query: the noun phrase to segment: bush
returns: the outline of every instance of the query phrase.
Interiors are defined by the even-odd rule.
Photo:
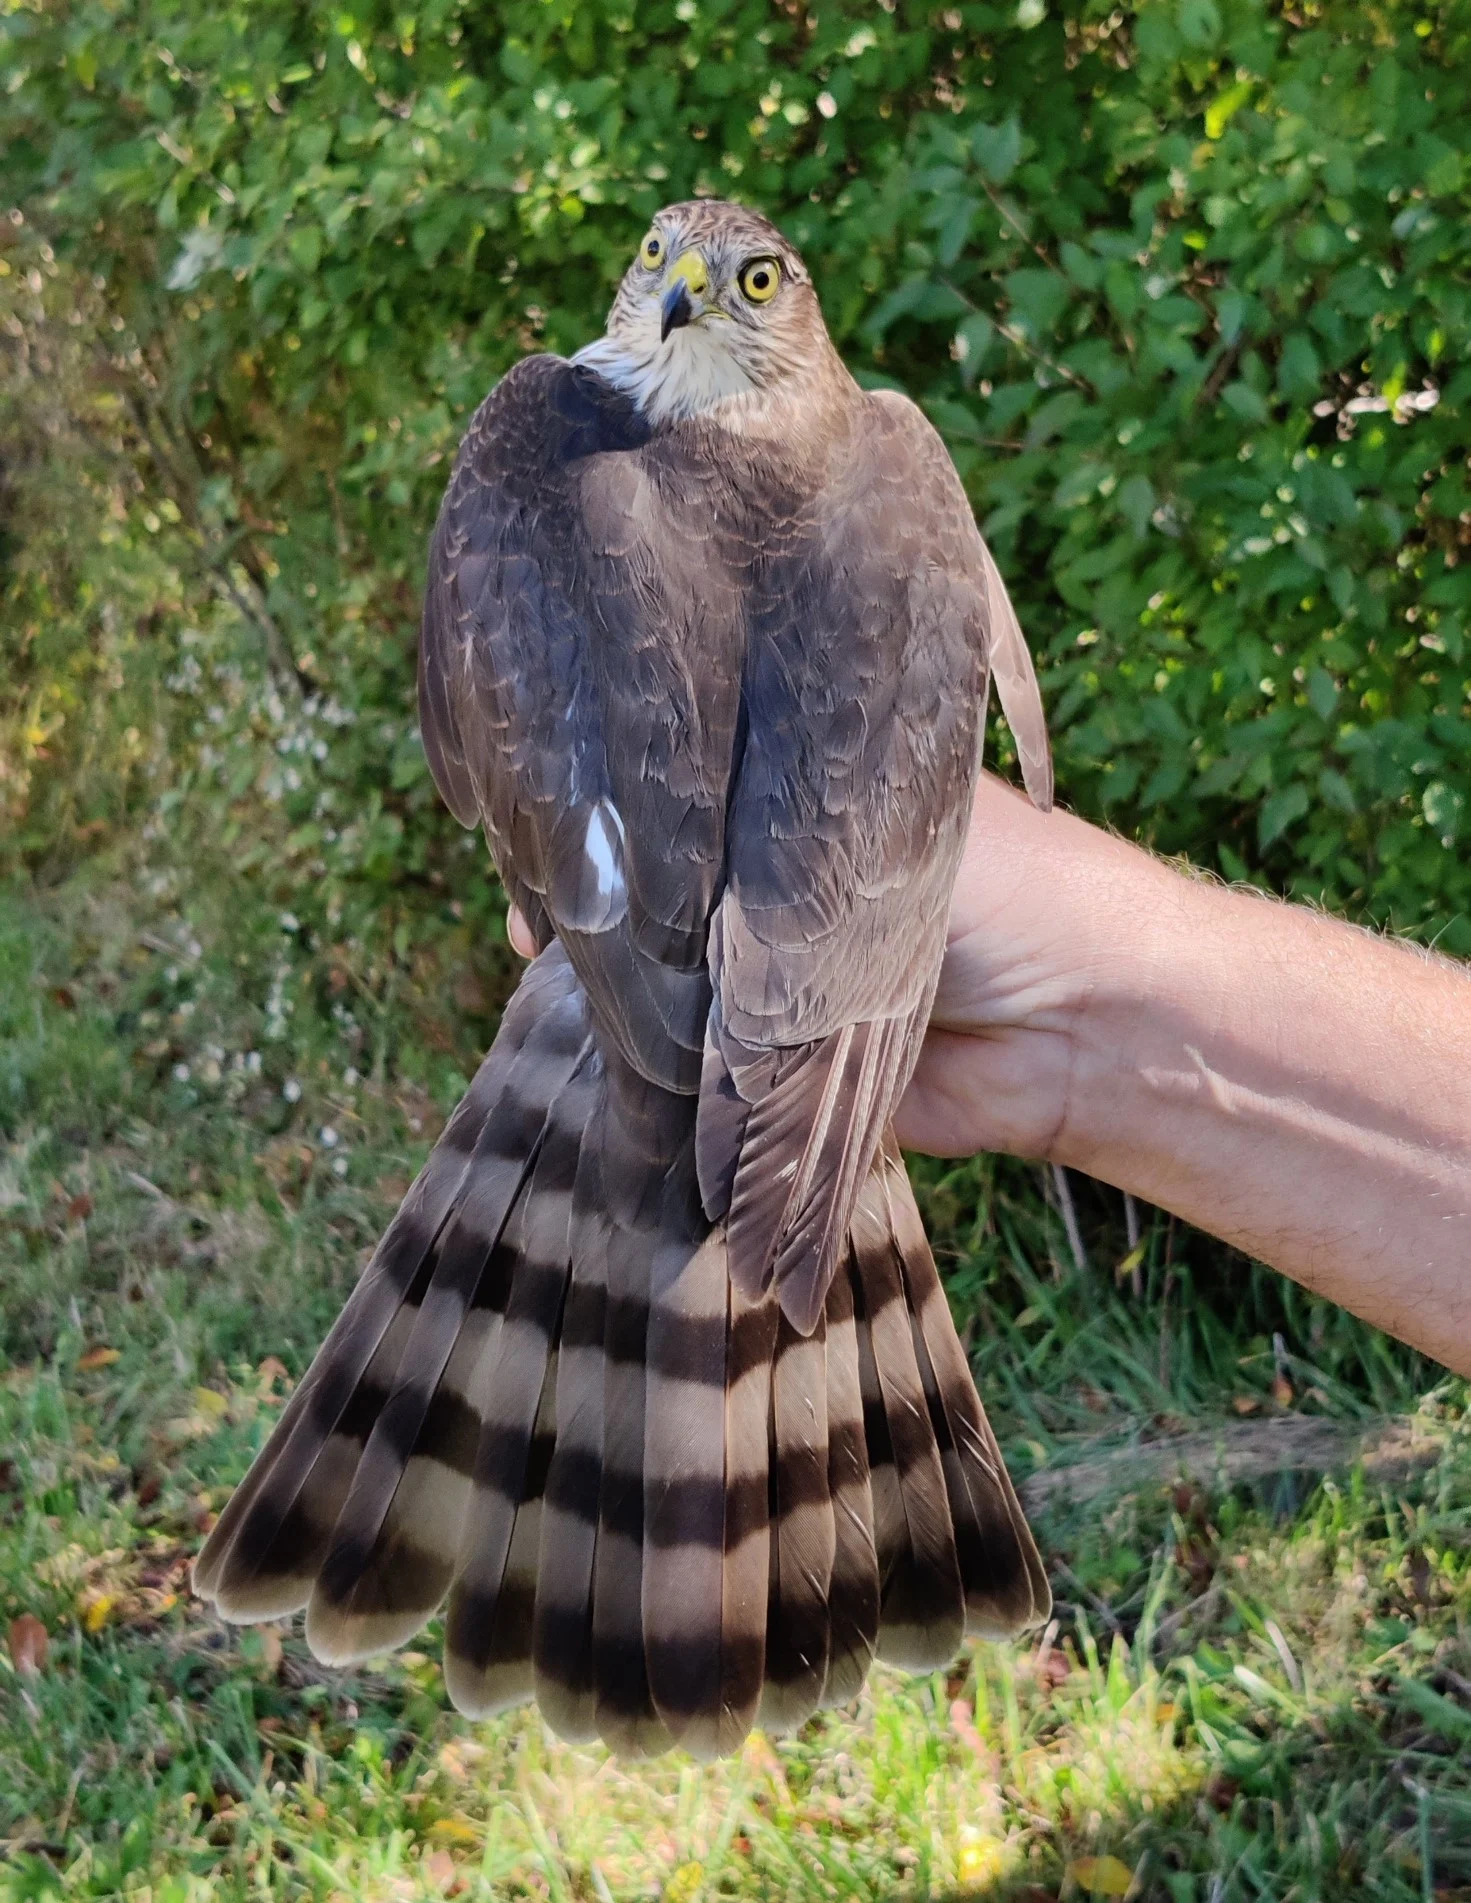
[[[126,331],[110,369],[140,415],[114,561],[172,527],[188,573],[231,610],[218,639],[298,688],[272,785],[312,880],[369,899],[423,872],[442,833],[413,733],[410,662],[424,534],[460,428],[488,383],[528,347],[571,348],[590,334],[651,210],[691,191],[728,191],[766,206],[810,255],[834,332],[860,373],[918,393],[951,442],[1044,658],[1064,792],[1171,849],[1471,948],[1467,871],[1455,849],[1469,794],[1466,427],[1471,323],[1465,188],[1471,33],[1457,8],[1272,7],[1197,0],[1105,13],[1101,6],[793,11],[756,5],[428,8],[73,3],[7,14],[0,147],[20,212],[77,280],[95,272]],[[213,724],[260,742],[261,704],[248,693]],[[215,792],[239,798],[248,757],[215,747]],[[23,657],[32,678],[67,671],[43,649]]]
[[[0,171],[15,202],[0,263],[11,347],[10,483],[3,759],[14,854],[75,852],[140,798],[140,679],[161,748],[144,805],[230,851],[318,930],[403,944],[444,922],[450,889],[469,901],[456,831],[437,807],[415,735],[411,664],[424,540],[459,432],[487,385],[527,348],[570,349],[592,334],[650,213],[665,200],[717,190],[762,204],[808,253],[833,331],[860,376],[914,391],[949,439],[1042,658],[1064,796],[1167,849],[1471,951],[1471,871],[1460,851],[1471,791],[1467,453],[1471,21],[1459,7],[1164,0],[1141,6],[784,7],[751,0],[423,6],[36,0],[0,15]],[[37,417],[61,386],[34,357],[67,361],[79,440]],[[74,472],[66,523],[36,495],[56,489],[58,460]],[[74,795],[85,766],[96,813]]]

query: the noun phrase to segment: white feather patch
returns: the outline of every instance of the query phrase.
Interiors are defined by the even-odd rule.
[[[622,867],[623,847],[626,836],[621,816],[610,801],[600,800],[592,810],[585,837],[585,851],[595,876],[598,898],[609,909],[627,895]]]
[[[592,368],[633,399],[640,411],[654,423],[682,420],[727,398],[752,393],[757,386],[737,359],[723,334],[734,320],[708,317],[674,331],[661,344],[655,317],[647,328],[647,336],[601,337],[577,352],[572,360]]]

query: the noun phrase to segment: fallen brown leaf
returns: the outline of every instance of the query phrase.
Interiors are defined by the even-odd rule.
[[[22,1676],[36,1677],[46,1666],[49,1650],[49,1637],[45,1626],[39,1618],[28,1612],[14,1618],[10,1623],[8,1631],[8,1649],[15,1668]]]
[[[83,1352],[75,1364],[80,1371],[91,1371],[111,1365],[120,1359],[121,1351],[115,1348],[106,1346],[95,1346]]]

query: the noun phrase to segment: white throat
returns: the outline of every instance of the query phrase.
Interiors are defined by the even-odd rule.
[[[732,321],[708,317],[672,332],[661,344],[653,324],[646,340],[605,335],[578,351],[572,361],[592,368],[629,396],[652,423],[683,420],[726,399],[752,393],[757,387],[734,357],[719,334]]]

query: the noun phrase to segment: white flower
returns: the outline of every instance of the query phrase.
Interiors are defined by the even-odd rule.
[[[290,1077],[282,1087],[282,1096],[287,1102],[294,1104],[300,1100],[302,1093],[302,1087],[298,1080]]]
[[[173,1076],[180,1083],[189,1081],[191,1074],[190,1067],[187,1063],[179,1062],[173,1068]]]
[[[330,1149],[336,1146],[339,1141],[339,1135],[334,1126],[328,1125],[322,1127],[319,1133],[319,1139],[323,1146]]]

